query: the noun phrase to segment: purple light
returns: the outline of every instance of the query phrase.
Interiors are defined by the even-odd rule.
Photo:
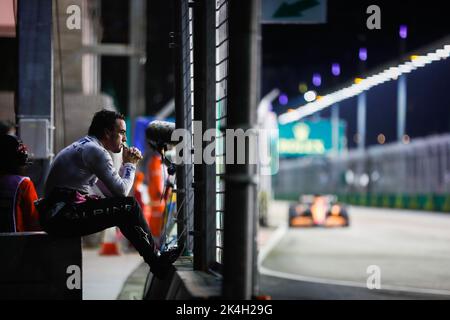
[[[408,34],[408,29],[406,25],[400,25],[399,33],[400,37],[400,38],[405,39],[407,38]]]
[[[279,97],[279,103],[282,105],[287,105],[288,101],[288,98],[286,94],[281,94]]]
[[[332,70],[331,70],[333,75],[335,76],[339,76],[341,72],[341,71],[339,63],[333,63],[332,66]]]
[[[368,56],[367,52],[367,48],[360,48],[359,51],[359,59],[362,61],[366,61]]]
[[[314,86],[318,87],[320,86],[322,82],[321,77],[321,75],[317,73],[313,74],[312,82]]]

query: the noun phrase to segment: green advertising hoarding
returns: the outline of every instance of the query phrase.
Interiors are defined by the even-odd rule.
[[[333,151],[332,122],[328,120],[321,119],[316,121],[313,120],[309,121],[296,122],[285,124],[279,124],[279,157],[285,157],[318,156],[327,154]],[[345,134],[346,126],[345,122],[341,120],[338,127],[338,152],[341,152],[345,147]]]

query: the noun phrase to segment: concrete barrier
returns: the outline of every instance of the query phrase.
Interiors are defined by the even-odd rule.
[[[221,298],[221,280],[217,277],[202,271],[194,271],[192,268],[192,257],[180,257],[166,278],[167,279],[161,280],[155,277],[149,272],[144,289],[143,300],[214,300]]]
[[[54,299],[61,300],[65,299],[82,300],[82,265],[81,238],[58,238],[52,237],[43,232],[27,232],[25,233],[0,233],[0,299],[24,299],[29,300],[34,299],[45,300]]]

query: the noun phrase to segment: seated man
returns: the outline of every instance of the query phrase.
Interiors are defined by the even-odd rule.
[[[38,213],[34,205],[34,201],[37,200],[37,194],[33,183],[28,177],[24,176],[24,169],[28,162],[28,154],[27,150],[20,140],[14,136],[6,134],[0,134],[0,149],[2,152],[0,159],[0,232],[13,232],[40,231],[39,220]]]
[[[122,115],[108,110],[101,110],[95,114],[89,129],[88,135],[65,148],[56,156],[51,166],[45,188],[45,199],[38,207],[41,214],[41,224],[47,233],[59,236],[81,236],[95,233],[107,228],[118,226],[123,234],[132,244],[149,265],[153,273],[158,277],[164,277],[171,264],[176,260],[183,248],[174,248],[160,254],[154,244],[148,225],[136,200],[132,197],[127,197],[132,187],[137,163],[142,157],[138,149],[125,147],[126,137],[126,124]],[[90,195],[90,187],[95,184],[99,178],[112,196],[103,199]],[[119,174],[114,168],[111,156],[108,152],[119,153],[123,148],[123,165]]]

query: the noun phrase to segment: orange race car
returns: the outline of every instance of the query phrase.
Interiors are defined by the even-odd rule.
[[[349,227],[349,218],[347,210],[343,205],[337,202],[336,196],[330,195],[305,195],[300,197],[300,202],[291,204],[289,208],[289,220],[288,222],[290,227],[311,227],[315,226],[332,227]]]

